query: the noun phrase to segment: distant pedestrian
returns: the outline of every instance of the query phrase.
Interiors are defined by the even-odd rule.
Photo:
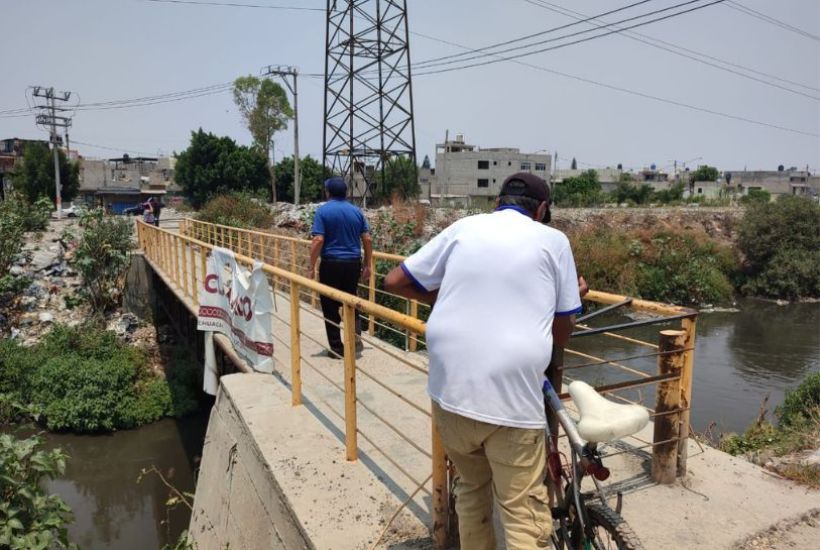
[[[314,278],[317,259],[321,256],[321,263],[319,267],[319,281],[350,294],[356,295],[359,278],[369,279],[372,250],[372,241],[368,224],[361,210],[346,200],[347,186],[343,178],[333,177],[325,180],[325,191],[329,201],[317,209],[311,231],[313,238],[311,246],[308,277]],[[321,303],[331,357],[341,358],[345,352],[340,333],[339,325],[341,318],[339,311],[341,303],[322,295]],[[357,340],[356,352],[363,348],[360,339],[361,329],[357,316],[356,325]],[[362,262],[362,247],[364,251],[364,262]]]
[[[160,220],[160,216],[161,210],[164,205],[160,200],[153,196],[149,201],[153,213],[154,219],[154,225],[159,228]]]
[[[143,210],[143,221],[148,224],[158,225],[150,199],[142,204]]]

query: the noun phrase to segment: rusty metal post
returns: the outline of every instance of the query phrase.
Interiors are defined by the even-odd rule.
[[[435,423],[431,418],[432,438],[432,519],[433,523],[432,536],[434,550],[444,550],[446,546],[449,522],[448,514],[449,504],[448,469],[445,451]]]
[[[292,283],[290,295],[290,317],[291,347],[290,351],[291,357],[291,376],[292,398],[292,405],[297,406],[302,404],[301,389],[302,384],[301,375],[301,354],[300,331],[300,314],[299,287]]]
[[[368,284],[368,300],[375,303],[376,299],[376,264],[375,257],[371,254],[370,267],[370,274]],[[370,336],[375,336],[375,318],[372,314],[368,316],[368,332]]]
[[[682,327],[686,334],[683,345],[686,350],[683,355],[683,364],[681,376],[681,407],[684,409],[681,414],[681,424],[680,441],[678,442],[677,475],[682,476],[686,475],[687,469],[688,447],[688,438],[690,430],[690,417],[694,368],[694,353],[696,334],[696,325],[697,317],[682,320]]]
[[[659,442],[653,447],[652,478],[657,483],[671,484],[675,481],[677,472],[678,439],[681,434],[681,415],[679,411],[681,404],[681,374],[683,367],[684,357],[682,353],[670,353],[684,348],[686,332],[681,330],[662,330],[659,336],[659,343],[658,370],[660,375],[674,374],[680,377],[660,382],[657,386],[653,442]]]
[[[355,374],[356,366],[355,348],[356,342],[355,319],[355,308],[344,303],[343,308],[344,354],[345,420],[346,457],[348,461],[356,461],[358,457],[357,446],[357,409],[356,378]]]

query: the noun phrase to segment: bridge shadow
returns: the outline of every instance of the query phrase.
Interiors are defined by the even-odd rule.
[[[395,496],[402,502],[408,501],[410,495],[385,470],[381,468],[373,457],[368,453],[359,448],[359,461],[372,472],[381,483]],[[303,394],[303,406],[314,415],[325,428],[343,445],[345,444],[345,434],[328,416],[324,414],[308,396]],[[422,499],[427,507],[427,511],[412,499],[405,508],[411,512],[417,519],[426,525],[431,526],[431,516],[428,510],[432,509],[432,502],[430,496],[426,496]],[[292,386],[276,369],[273,374],[274,378],[284,386],[288,391],[292,391]],[[398,546],[395,548],[427,548],[424,546]]]

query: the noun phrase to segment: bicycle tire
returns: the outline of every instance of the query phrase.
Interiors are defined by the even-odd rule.
[[[592,526],[602,529],[606,532],[609,537],[609,541],[602,546],[607,549],[613,548],[619,550],[645,550],[639,539],[632,529],[626,522],[621,515],[608,507],[593,503],[586,503],[586,509],[588,520]],[[581,549],[584,547],[580,541],[576,544],[576,548]]]

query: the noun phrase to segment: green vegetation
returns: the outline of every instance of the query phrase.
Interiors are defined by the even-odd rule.
[[[740,201],[742,204],[759,203],[769,203],[771,200],[771,194],[767,190],[761,189],[750,189],[747,194],[741,197]]]
[[[300,175],[301,179],[300,204],[306,204],[312,202],[319,202],[324,200],[324,180],[331,176],[332,172],[315,159],[308,155],[300,160]],[[294,202],[294,157],[286,157],[275,165],[274,170],[277,183],[277,201]]]
[[[24,222],[16,201],[12,200],[0,201],[0,272],[5,276],[19,254],[22,250],[25,229]]]
[[[699,181],[717,181],[719,177],[719,171],[714,167],[706,165],[700,165],[695,171],[691,172],[690,177],[690,181],[694,182]]]
[[[737,246],[745,258],[743,282],[740,290],[746,294],[776,298],[795,299],[820,296],[820,205],[812,201],[796,197],[785,196],[773,203],[753,203],[748,206],[738,231]]]
[[[175,181],[182,187],[184,195],[193,207],[199,208],[210,198],[221,193],[233,191],[253,191],[270,189],[270,176],[265,157],[257,151],[238,145],[230,137],[218,137],[213,134],[204,132],[201,128],[196,132],[192,132],[191,145],[178,155],[175,170]]]
[[[384,178],[381,172],[376,173],[375,180],[374,196],[377,200],[388,201],[394,196],[402,200],[418,197],[420,190],[418,182],[418,169],[413,159],[408,157],[395,157],[388,160],[384,165]]]
[[[13,175],[14,186],[32,205],[42,196],[48,196],[54,205],[56,189],[54,178],[55,174],[53,154],[45,143],[29,143],[25,148],[21,165],[16,169]],[[79,189],[79,164],[74,162],[69,162],[64,152],[58,148],[61,185],[61,197],[63,201],[69,202],[76,196]]]
[[[270,210],[264,199],[247,192],[233,192],[227,194],[216,196],[208,201],[197,214],[197,219],[205,222],[251,229],[269,229],[273,224],[274,220]]]
[[[262,157],[270,171],[270,154],[275,133],[287,127],[287,121],[294,116],[286,92],[280,85],[269,79],[260,78],[251,75],[235,79],[233,91],[234,101],[254,141],[254,148]],[[275,174],[271,172],[270,177],[274,194],[273,201],[278,201]]]
[[[776,457],[780,457],[801,451],[817,449],[820,444],[820,373],[812,373],[795,390],[787,393],[783,404],[776,409],[777,425],[767,422],[763,411],[754,424],[743,435],[729,434],[722,437],[719,443],[720,449],[732,455],[752,455],[763,453]],[[788,467],[779,469],[782,475],[814,487],[820,487],[820,476],[817,469],[794,461]]]
[[[603,196],[597,173],[595,170],[588,170],[575,177],[566,178],[560,183],[554,184],[552,200],[557,206],[564,207],[576,207],[591,206],[601,204]]]
[[[10,340],[0,341],[0,394],[6,394],[14,401],[25,404],[48,429],[81,432],[96,432],[132,428],[153,422],[165,416],[182,416],[196,409],[197,403],[194,394],[196,372],[194,363],[182,356],[176,358],[173,369],[164,377],[151,369],[146,357],[141,351],[119,341],[114,333],[89,325],[73,328],[57,325],[39,344],[27,349]]]
[[[124,276],[129,264],[129,250],[134,246],[131,239],[132,227],[131,221],[125,218],[105,215],[103,209],[99,208],[88,211],[79,221],[83,231],[74,262],[83,279],[82,293],[88,300],[93,310],[98,313],[102,313],[116,306],[119,302],[124,281]]]
[[[614,232],[606,228],[590,228],[573,234],[571,238],[576,264],[582,267],[582,272],[591,288],[604,288],[609,291],[658,301],[689,305],[696,305],[726,301],[731,297],[733,288],[730,280],[735,264],[731,250],[708,238],[705,234],[692,231],[675,231],[667,230]]]
[[[42,449],[43,439],[38,436],[20,439],[10,434],[0,434],[0,550],[59,549],[74,549],[78,547],[68,541],[67,526],[72,520],[70,508],[58,496],[47,494],[42,487],[42,482],[47,479],[54,479],[64,473],[67,456],[59,449],[48,451]]]

